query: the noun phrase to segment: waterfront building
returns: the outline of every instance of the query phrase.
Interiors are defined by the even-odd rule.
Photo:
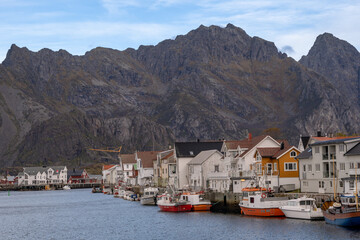
[[[165,187],[169,184],[174,186],[174,176],[176,176],[176,165],[174,155],[174,151],[171,149],[158,153],[156,162],[155,160],[154,163],[154,181],[155,185],[161,187]]]
[[[218,150],[220,153],[223,142],[221,141],[210,141],[204,142],[199,141],[195,142],[175,142],[174,150],[175,152],[176,172],[177,176],[174,180],[176,187],[180,189],[185,188],[189,186],[188,166],[187,164],[196,156],[202,151],[211,150]]]
[[[281,143],[280,147],[257,147],[254,157],[256,160],[255,171],[261,183],[266,187],[270,187],[276,190],[278,189],[283,190],[291,190],[300,189],[298,161],[296,158],[301,151],[294,146],[291,146],[285,141]]]
[[[228,190],[227,180],[228,176],[227,172],[225,171],[225,167],[224,163],[223,154],[217,150],[208,150],[201,152],[191,160],[188,164],[188,171],[189,181],[191,189],[197,191],[210,189],[215,190],[221,191]],[[224,182],[222,180],[223,175],[227,177]]]
[[[232,183],[232,188],[234,193],[240,193],[245,186],[249,186],[251,180],[257,175],[260,181],[260,176],[254,173],[257,170],[262,171],[262,164],[261,159],[255,159],[255,153],[258,148],[278,148],[282,145],[270,136],[269,135],[265,135],[253,137],[250,133],[247,138],[241,140],[235,141],[224,141],[221,151],[224,152],[224,160],[226,168],[229,172],[230,180]]]
[[[333,138],[327,138],[331,140],[320,141],[310,144],[308,148],[297,157],[300,167],[300,175],[301,191],[304,192],[329,193],[337,192],[338,193],[353,193],[355,184],[354,182],[355,172],[360,166],[359,147],[360,137],[335,137]],[[346,183],[348,187],[344,187]]]
[[[18,178],[18,185],[35,185],[58,184],[66,184],[67,182],[67,170],[66,166],[43,166],[41,167],[25,167],[23,168],[23,172],[19,173]]]
[[[150,185],[153,180],[154,173],[154,169],[153,167],[154,163],[157,159],[157,155],[160,151],[144,151],[142,152],[137,152],[135,153],[135,157],[137,162],[138,176],[138,184],[141,186]]]
[[[67,183],[70,184],[90,183],[90,179],[88,174],[86,170],[84,169],[75,169],[75,167],[72,171],[68,171],[68,176]]]
[[[121,181],[122,181],[123,175],[123,173],[121,165],[117,164],[113,164],[111,165],[103,165],[102,172],[102,179],[103,185],[107,187],[112,186],[118,185],[120,180]]]
[[[135,154],[121,154],[120,157],[123,169],[124,179],[123,181],[128,185],[133,185],[133,186],[137,184],[137,175],[138,177],[137,162],[135,156]]]

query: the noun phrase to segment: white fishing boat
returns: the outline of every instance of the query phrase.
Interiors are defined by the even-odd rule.
[[[150,187],[144,189],[144,193],[140,200],[140,203],[143,205],[156,205],[156,197],[159,191],[158,188]]]
[[[64,185],[66,186],[63,186],[63,190],[70,190],[72,188],[68,185]]]
[[[288,200],[286,205],[279,207],[286,217],[291,218],[301,219],[312,220],[319,220],[324,218],[323,214],[321,209],[316,207],[315,200],[316,199],[304,197]]]

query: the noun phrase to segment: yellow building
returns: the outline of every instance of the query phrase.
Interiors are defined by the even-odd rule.
[[[287,144],[282,143],[280,147],[264,148],[257,148],[254,156],[255,158],[255,167],[256,173],[260,179],[260,182],[265,185],[274,189],[281,188],[279,189],[285,190],[300,189],[299,172],[299,166],[298,161],[295,157],[301,152],[295,146],[291,146]]]

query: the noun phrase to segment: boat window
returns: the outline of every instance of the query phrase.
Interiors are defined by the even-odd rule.
[[[150,192],[149,195],[154,195],[154,192]]]
[[[255,195],[255,192],[249,192],[249,196],[254,195]]]
[[[300,201],[300,205],[305,205],[307,203],[304,201]]]
[[[145,192],[145,195],[149,195],[149,192]]]
[[[254,203],[254,197],[250,197],[250,203]]]
[[[248,192],[243,192],[243,197],[248,197],[249,193],[248,195]]]
[[[310,200],[307,200],[306,203],[306,205],[312,205]]]

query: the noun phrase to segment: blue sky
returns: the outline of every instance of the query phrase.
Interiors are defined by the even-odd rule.
[[[278,0],[274,1],[256,0],[226,0],[220,1],[208,0],[74,0],[0,0],[0,63],[4,59],[9,48],[14,43],[20,47],[26,47],[34,52],[44,48],[49,48],[56,51],[62,48],[75,55],[82,55],[87,51],[99,46],[123,50],[130,47],[137,49],[141,45],[155,45],[165,39],[171,39],[178,35],[183,35],[194,29],[198,28],[201,24],[206,26],[215,25],[223,27],[229,22],[243,29],[251,36],[257,36],[275,43],[279,50],[287,51],[288,55],[298,60],[302,55],[306,55],[318,35],[327,32],[333,33],[336,37],[347,41],[360,50],[360,1],[356,0]]]

